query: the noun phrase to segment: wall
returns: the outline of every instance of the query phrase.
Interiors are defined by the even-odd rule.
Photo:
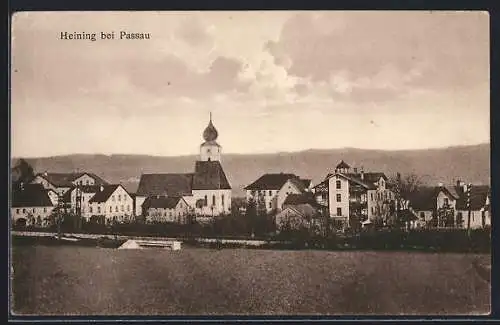
[[[195,212],[197,215],[212,216],[216,216],[222,214],[229,214],[231,207],[231,190],[192,190],[193,196],[192,200],[195,202],[201,199],[204,199],[207,195],[207,205],[201,208],[195,207]],[[213,196],[215,196],[215,205],[213,205]],[[224,196],[224,201],[222,204],[222,196]]]
[[[146,196],[136,196],[135,199],[135,216],[141,216],[142,214],[142,205],[144,202],[146,198]]]
[[[95,179],[92,177],[86,174],[83,175],[76,179],[72,182],[75,185],[79,184],[82,185],[95,185]]]
[[[282,187],[278,192],[276,196],[276,209],[278,212],[282,210],[282,207],[284,202],[289,194],[300,194],[302,193],[289,179]]]
[[[444,204],[446,198],[448,198],[450,207],[452,207],[454,210],[456,205],[456,200],[453,198],[447,195],[446,195],[444,191],[440,191],[438,194],[436,201],[437,201],[436,204],[437,208],[442,208]]]
[[[48,195],[52,203],[52,205],[57,206],[59,198],[56,192],[52,190],[49,190],[48,193]]]
[[[97,203],[93,202],[90,207],[93,211],[85,215],[89,217],[93,215],[104,215],[106,219],[106,223],[116,218],[117,221],[126,221],[131,219],[133,215],[133,200],[129,194],[125,190],[122,186],[119,186],[108,199],[106,202]]]
[[[471,228],[474,229],[482,228],[483,227],[482,222],[482,212],[478,210],[474,210],[476,211],[471,211]],[[462,212],[463,222],[463,227],[467,229],[468,221],[468,211],[464,210],[460,210],[456,213]],[[490,214],[486,211],[485,214],[485,225],[487,226],[491,226],[491,218]]]
[[[189,206],[184,200],[180,200],[175,208],[171,209],[163,208],[150,208],[146,213],[146,221],[149,222],[155,221],[158,222],[167,222],[186,223],[186,217],[189,212]]]
[[[274,210],[278,210],[278,190],[267,190],[255,191],[247,190],[246,192],[246,196],[247,202],[247,204],[252,197],[254,201],[257,205],[258,199],[258,193],[261,191],[264,198],[267,214]]]
[[[221,155],[221,147],[219,147],[215,145],[203,145],[203,143],[200,147],[200,160],[203,161],[209,161],[207,160],[214,161],[220,161]]]
[[[27,219],[30,214],[35,218],[35,223],[39,216],[43,226],[48,226],[46,219],[48,219],[54,208],[52,205],[47,207],[25,207],[11,208],[11,214],[13,225],[18,219],[23,218]],[[29,224],[29,219],[28,222]]]
[[[349,217],[349,181],[343,177],[337,176],[333,176],[328,180],[329,184],[329,212],[331,217],[341,217],[337,215],[337,208],[342,208],[342,217]],[[340,181],[341,187],[340,189],[337,189],[336,184],[337,181]],[[340,194],[341,198],[341,202],[337,202],[337,194]]]

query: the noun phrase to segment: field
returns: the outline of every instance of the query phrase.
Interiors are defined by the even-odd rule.
[[[13,265],[14,269],[12,309],[15,314],[58,315],[120,315],[255,314],[265,315],[293,314],[312,315],[387,314],[426,315],[445,314],[452,315],[487,314],[490,310],[490,284],[479,276],[473,265],[474,260],[490,266],[490,255],[408,253],[402,252],[353,252],[289,251],[231,249],[218,250],[187,248],[180,251],[144,250],[119,250],[78,247],[19,246],[13,248]]]

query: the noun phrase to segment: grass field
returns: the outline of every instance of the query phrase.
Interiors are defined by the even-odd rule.
[[[478,276],[472,265],[474,260],[490,266],[490,255],[408,253],[400,252],[355,252],[285,251],[230,249],[218,250],[186,248],[180,251],[146,250],[119,250],[79,247],[20,246],[13,248],[13,312],[17,314],[60,315],[114,315],[262,314],[318,314],[329,315],[368,314],[424,315],[447,314],[485,314],[490,312],[490,284]]]

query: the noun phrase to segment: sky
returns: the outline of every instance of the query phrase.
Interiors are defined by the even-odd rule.
[[[392,150],[444,147],[489,142],[490,131],[489,76],[489,17],[486,12],[402,11],[282,11],[227,12],[24,12],[15,14],[12,21],[11,82],[11,155],[17,157],[36,157],[79,153],[102,154],[147,154],[165,156],[197,154],[211,113],[219,135],[218,142],[226,153],[265,153],[349,147]],[[64,33],[96,33],[96,40],[63,40],[60,35]],[[150,39],[118,39],[121,31],[128,33],[150,33]],[[100,33],[115,33],[114,40],[100,39]]]

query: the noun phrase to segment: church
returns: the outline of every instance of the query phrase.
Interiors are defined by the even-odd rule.
[[[136,194],[135,211],[136,217],[144,215],[143,204],[148,197],[182,197],[188,204],[192,213],[197,216],[202,217],[212,217],[229,214],[231,209],[231,187],[221,164],[221,158],[222,148],[217,142],[218,132],[213,124],[211,114],[210,119],[208,124],[203,133],[204,142],[200,145],[200,153],[199,160],[195,162],[194,173],[173,173],[151,174],[142,174],[140,180],[138,189]]]

